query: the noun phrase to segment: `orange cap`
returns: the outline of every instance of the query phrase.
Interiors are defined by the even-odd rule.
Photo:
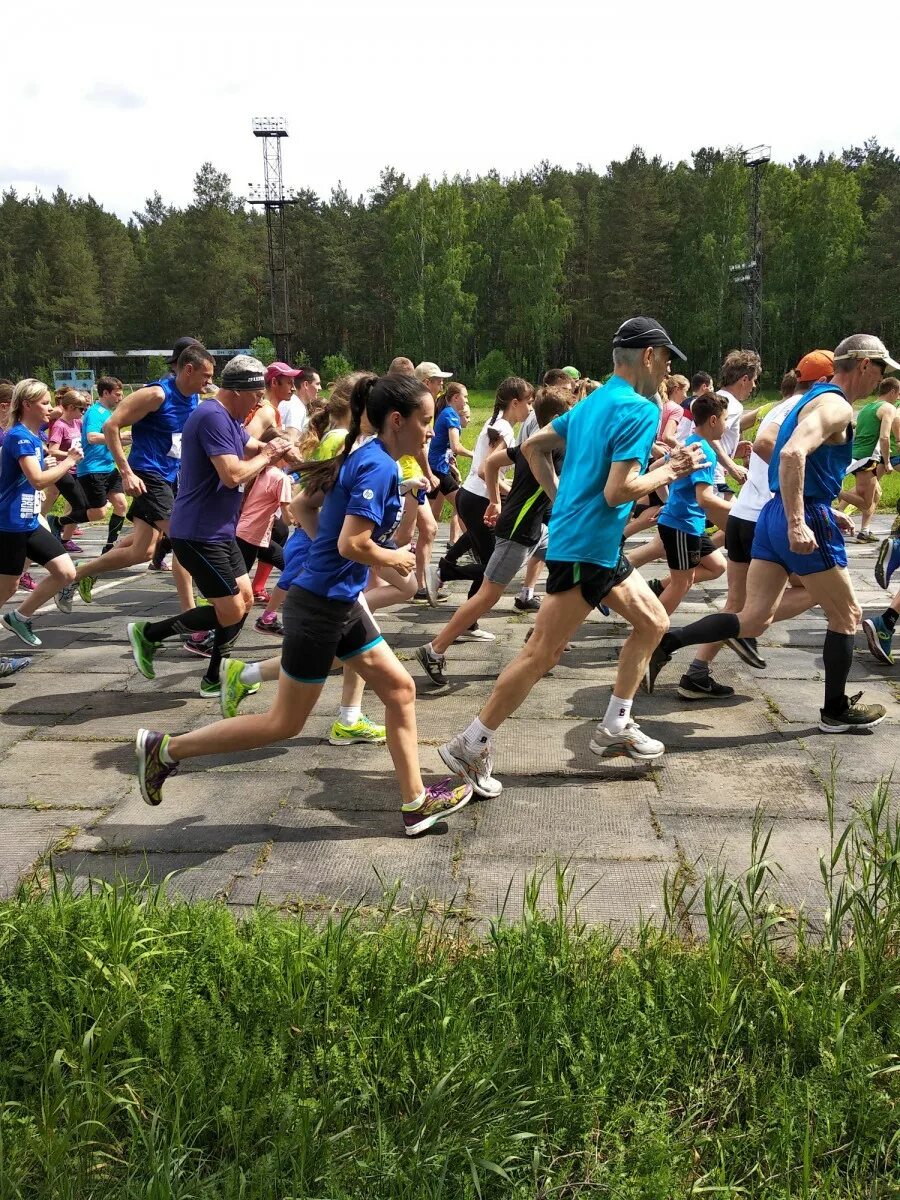
[[[796,368],[799,382],[815,382],[825,377],[829,379],[834,375],[834,356],[832,351],[819,349],[810,352],[802,357]]]

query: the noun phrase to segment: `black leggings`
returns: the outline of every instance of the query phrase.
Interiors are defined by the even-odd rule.
[[[260,547],[247,542],[240,538],[236,539],[248,572],[258,558],[260,562],[269,563],[280,571],[284,569],[284,555],[282,546],[277,543],[273,538],[268,547]]]
[[[468,545],[464,545],[465,538],[459,539],[445,557],[440,560],[440,575],[443,580],[471,579],[469,597],[473,596],[480,588],[484,577],[484,570],[495,549],[496,539],[493,530],[484,524],[484,516],[489,503],[488,499],[475,494],[463,487],[457,491],[457,513],[465,525],[468,536]],[[476,566],[460,567],[457,560],[466,548],[478,559]]]
[[[71,511],[66,517],[59,518],[61,525],[74,524],[79,524],[87,519],[87,500],[76,475],[68,473],[56,480],[56,485],[59,492],[70,505]]]

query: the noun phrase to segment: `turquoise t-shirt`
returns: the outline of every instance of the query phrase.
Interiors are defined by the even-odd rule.
[[[658,517],[658,523],[699,537],[703,534],[707,524],[707,516],[696,499],[696,485],[701,484],[714,484],[716,457],[712,448],[705,440],[695,433],[685,439],[686,446],[699,442],[708,464],[694,471],[689,475],[677,479],[670,483],[668,498]]]
[[[105,443],[91,444],[88,440],[88,433],[101,433],[106,422],[111,416],[113,411],[98,401],[89,407],[82,420],[82,442],[84,457],[76,466],[76,472],[79,477],[96,473],[108,473],[115,469],[115,463],[111,452]]]
[[[603,493],[612,463],[636,460],[645,471],[658,427],[660,412],[656,401],[639,395],[625,379],[614,375],[603,387],[595,391],[574,407],[552,421],[552,429],[566,441],[564,461],[549,528],[549,542],[546,556],[549,561],[577,563],[584,561],[612,569],[618,562],[623,531],[632,508],[630,501],[614,507],[608,506]]]

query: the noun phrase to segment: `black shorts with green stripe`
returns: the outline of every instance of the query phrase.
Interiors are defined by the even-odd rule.
[[[548,572],[546,590],[548,594],[566,592],[578,587],[585,601],[593,607],[597,607],[613,589],[625,580],[634,569],[632,565],[620,550],[619,560],[613,568],[591,563],[574,563],[547,561]]]

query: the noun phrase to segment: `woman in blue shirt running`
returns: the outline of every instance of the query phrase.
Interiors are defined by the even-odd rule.
[[[401,809],[405,833],[413,837],[467,804],[472,788],[453,779],[424,787],[418,761],[414,682],[385,642],[361,596],[371,568],[390,567],[408,575],[416,563],[410,551],[395,549],[391,540],[400,512],[398,458],[422,453],[428,441],[434,404],[428,390],[413,377],[389,376],[361,379],[351,395],[351,423],[343,451],[336,459],[303,465],[310,487],[322,486],[327,492],[314,542],[284,605],[285,632],[278,691],[268,714],[237,716],[187,734],[176,736],[140,729],[135,743],[141,794],[148,804],[160,804],[164,782],[183,759],[261,747],[300,734],[314,708],[334,661],[351,661],[384,704],[387,742],[401,791]],[[364,412],[377,436],[349,455],[361,429]]]

